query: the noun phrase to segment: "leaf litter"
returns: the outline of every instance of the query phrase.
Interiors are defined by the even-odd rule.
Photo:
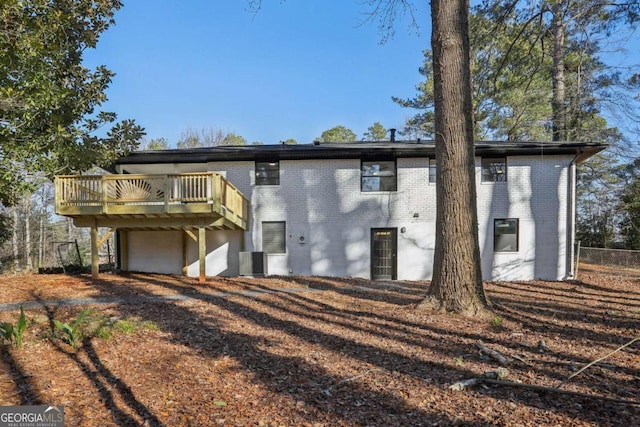
[[[612,352],[640,335],[640,271],[581,266],[579,281],[486,282],[485,287],[494,307],[495,319],[476,319],[415,309],[429,282],[374,282],[362,279],[317,277],[209,278],[203,285],[190,278],[150,274],[102,275],[98,281],[87,276],[29,275],[0,277],[0,303],[39,301],[41,306],[25,310],[29,323],[22,348],[2,347],[0,362],[0,405],[64,404],[67,426],[442,426],[589,426],[640,425],[640,342]],[[54,336],[53,320],[72,323],[85,308],[110,325],[119,320],[133,322],[135,327],[115,329],[103,337],[88,331],[75,347]],[[54,299],[100,298],[101,304],[56,305]],[[0,312],[0,321],[15,322],[17,310]],[[476,379],[457,391],[454,384]]]

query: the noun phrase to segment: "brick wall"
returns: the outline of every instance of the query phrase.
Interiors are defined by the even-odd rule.
[[[246,238],[246,250],[262,251],[261,221],[285,221],[287,226],[287,254],[269,254],[269,266],[271,274],[308,274],[370,277],[370,228],[398,228],[397,279],[429,279],[432,273],[436,210],[435,184],[428,183],[428,158],[397,159],[397,192],[361,192],[360,160],[284,160],[280,162],[280,186],[254,186],[252,162],[240,162],[234,165],[210,164],[210,170],[225,170],[228,178],[251,200],[251,226]],[[506,182],[481,183],[481,158],[476,158],[476,173],[480,243],[484,279],[531,279],[535,278],[562,279],[566,274],[568,169],[571,156],[520,156],[508,158],[508,178]],[[493,223],[495,218],[517,218],[519,222],[519,251],[514,253],[495,253],[493,246]]]
[[[330,160],[280,160],[280,186],[255,186],[253,162],[210,162],[199,169],[220,172],[251,200],[250,225],[244,236],[243,251],[262,251],[262,221],[286,221],[286,253],[268,255],[269,274],[290,274],[371,277],[371,228],[397,228],[397,278],[403,280],[430,279],[432,274],[436,210],[435,184],[429,184],[428,158],[397,159],[397,192],[361,192],[360,159]],[[567,202],[571,156],[515,156],[508,158],[508,178],[506,182],[481,183],[481,158],[476,158],[479,230],[483,275],[485,279],[563,279],[567,271],[566,262],[569,238]],[[517,252],[494,253],[494,222],[495,218],[517,218],[519,222],[519,247]],[[235,242],[233,236],[227,249],[221,252],[222,242],[215,241],[216,250],[226,257],[222,262],[211,260],[216,269],[207,274],[237,274],[237,262],[231,262],[241,244]],[[143,247],[138,252],[131,257],[146,255]],[[189,165],[189,171],[199,168],[195,165]],[[174,171],[181,171],[181,165],[176,165]],[[145,173],[141,164],[139,172]]]

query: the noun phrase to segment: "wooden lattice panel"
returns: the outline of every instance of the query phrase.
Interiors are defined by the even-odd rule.
[[[106,182],[106,193],[108,202],[117,203],[155,203],[164,201],[163,179],[155,178],[133,178],[127,179],[110,180]]]

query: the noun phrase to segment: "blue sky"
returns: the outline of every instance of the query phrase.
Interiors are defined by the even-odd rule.
[[[264,0],[262,9],[256,14],[250,13],[245,0],[225,1],[189,0],[180,2],[160,0],[129,0],[115,16],[116,24],[103,34],[96,49],[85,52],[85,64],[91,68],[102,63],[117,74],[107,92],[109,99],[103,109],[118,113],[119,119],[132,118],[147,129],[147,139],[164,137],[174,145],[184,129],[212,127],[242,135],[249,142],[275,143],[293,137],[300,143],[311,142],[325,130],[340,124],[351,128],[359,137],[377,120],[387,128],[400,127],[414,113],[397,105],[391,100],[391,96],[412,97],[421,77],[417,70],[423,60],[422,49],[429,47],[430,24],[427,6],[416,12],[421,25],[418,33],[410,28],[408,17],[400,17],[393,38],[382,45],[376,22],[365,22],[369,6],[357,1]]]
[[[215,128],[240,134],[249,142],[275,143],[293,137],[300,143],[309,143],[327,129],[340,124],[350,128],[360,137],[377,120],[387,128],[402,128],[406,119],[416,113],[394,103],[390,97],[410,98],[416,93],[415,86],[422,80],[418,70],[423,60],[422,50],[430,47],[430,17],[427,2],[417,2],[416,17],[420,25],[418,32],[411,28],[409,17],[400,16],[395,25],[395,36],[383,45],[376,21],[365,22],[370,9],[365,0],[263,0],[262,8],[256,15],[248,10],[248,0],[125,0],[125,5],[115,16],[116,24],[103,34],[96,49],[85,52],[85,64],[91,67],[103,64],[117,74],[107,93],[109,99],[103,109],[116,112],[120,119],[133,118],[147,130],[147,139],[165,137],[174,145],[185,128]],[[627,65],[640,62],[640,42],[628,32],[620,31],[613,38],[629,38],[625,52],[606,59],[610,65]],[[625,118],[609,117],[610,124],[626,130]],[[627,135],[635,142],[639,139],[636,134]]]

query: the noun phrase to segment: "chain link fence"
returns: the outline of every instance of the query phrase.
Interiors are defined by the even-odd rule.
[[[630,268],[640,268],[640,251],[634,250],[628,250],[601,248],[579,247],[579,262],[582,263],[593,264],[607,266],[614,266]]]

